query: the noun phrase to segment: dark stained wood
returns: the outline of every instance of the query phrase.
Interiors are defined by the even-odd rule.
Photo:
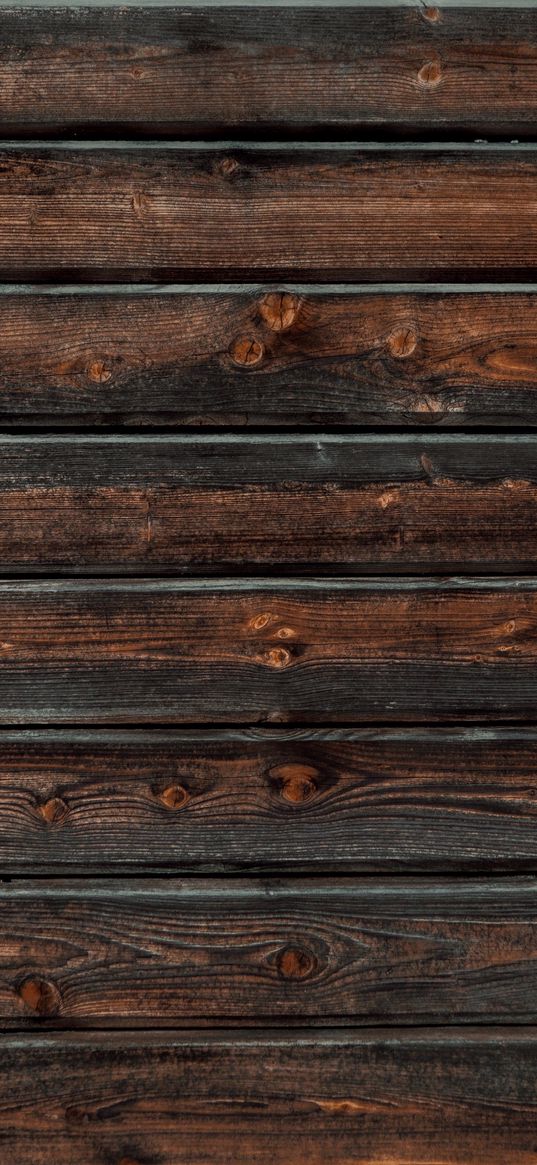
[[[3,1027],[33,1027],[37,1024],[89,1026],[173,1026],[177,1024],[313,1024],[499,1022],[535,1023],[537,1012],[537,879],[471,881],[330,879],[265,882],[236,880],[48,882],[12,882],[0,887],[0,1018]]]
[[[200,144],[137,147],[51,145],[0,145],[0,279],[69,279],[106,280],[243,278],[265,281],[300,278],[371,280],[418,279],[533,279],[537,265],[537,239],[534,206],[537,187],[537,148],[478,146],[423,149],[418,148],[262,146],[213,147]],[[240,366],[261,362],[262,351],[240,337],[233,357]]]
[[[7,1159],[27,1165],[151,1165],[230,1165],[326,1165],[327,1159],[341,1163],[407,1165],[535,1165],[537,1034],[535,1028],[484,1029],[407,1029],[284,1033],[112,1033],[3,1036],[0,1066],[0,1133]]]
[[[290,436],[124,437],[0,437],[0,558],[3,569],[141,573],[160,571],[198,572],[273,568],[334,571],[399,572],[408,570],[525,571],[537,565],[537,437],[509,436],[311,436],[294,434]]]
[[[79,731],[1,732],[0,737],[0,866],[4,871],[43,872],[130,871],[141,869],[311,871],[537,871],[537,731],[505,729],[312,730],[216,731]]]
[[[220,291],[215,287],[196,292],[108,293],[0,294],[0,420],[3,427],[88,424],[235,425],[261,424],[278,425],[476,425],[537,427],[537,295],[517,293],[381,294],[323,293],[318,289]],[[243,343],[250,359],[237,362]]]
[[[533,136],[537,91],[537,18],[531,7],[494,10],[419,5],[309,8],[189,8],[130,7],[103,3],[101,10],[60,8],[46,11],[37,0],[33,9],[9,9],[2,17],[0,77],[2,123],[10,131],[29,135],[45,131],[103,131],[194,135],[268,132],[287,135],[317,133],[327,127],[331,133],[440,133]]]
[[[85,723],[308,723],[480,719],[513,720],[535,718],[537,661],[537,580],[362,581],[281,581],[270,582],[194,581],[3,582],[0,586],[1,657],[0,714],[2,724]]]

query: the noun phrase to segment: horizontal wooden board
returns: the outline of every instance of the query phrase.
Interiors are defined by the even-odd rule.
[[[294,436],[70,437],[0,437],[0,559],[3,570],[43,571],[48,568],[87,572],[144,573],[155,571],[206,572],[267,568],[398,573],[407,570],[524,571],[537,566],[537,436],[339,435]]]
[[[0,1066],[0,1135],[8,1159],[26,1165],[124,1165],[218,1165],[306,1165],[325,1165],[327,1159],[351,1165],[483,1165],[535,1165],[537,1036],[535,1028],[486,1029],[412,1030],[275,1034],[230,1032],[223,1034],[110,1033],[3,1036]]]
[[[535,203],[537,188],[537,147],[479,145],[439,148],[280,145],[223,147],[196,143],[161,146],[75,145],[4,145],[0,146],[0,277],[42,280],[78,278],[94,280],[248,278],[263,281],[299,278],[370,280],[469,278],[503,280],[534,277],[537,266]],[[244,348],[239,346],[239,360],[250,359]]]
[[[143,6],[136,8],[104,3],[96,10],[66,7],[48,10],[36,0],[34,9],[12,7],[3,16],[0,60],[1,118],[4,129],[17,133],[101,131],[195,135],[269,132],[283,133],[350,132],[441,133],[532,136],[537,88],[537,19],[531,8],[492,10],[427,6],[330,7],[277,9]]]
[[[465,566],[471,569],[530,569],[536,562],[537,439],[518,437],[462,437],[417,439],[409,436],[374,438],[278,437],[157,440],[17,440],[0,446],[5,468],[6,498],[13,511],[19,486],[18,524],[30,498],[44,504],[36,525],[28,522],[28,550],[21,530],[21,562],[57,564],[163,566],[224,569],[229,565],[358,567],[394,569]],[[37,543],[45,516],[50,542],[44,556]],[[83,524],[86,511],[91,510],[92,530]],[[15,555],[14,536],[4,556]],[[56,513],[47,514],[47,494]]]
[[[417,729],[202,731],[3,731],[0,735],[0,868],[6,871],[38,872],[133,871],[137,869],[315,871],[537,871],[537,732],[532,729]]]
[[[354,293],[298,286],[288,291],[238,288],[219,291],[215,285],[190,291],[180,287],[166,292],[85,292],[75,288],[29,294],[0,288],[0,419],[1,427],[92,424],[227,425],[432,425],[537,426],[537,295],[526,293]]]
[[[0,723],[175,723],[338,722],[456,720],[462,718],[513,720],[535,718],[537,662],[537,580],[362,581],[280,580],[271,582],[85,581],[0,583],[1,668],[0,675]]]
[[[536,878],[482,881],[333,879],[279,881],[201,880],[184,881],[11,882],[0,886],[0,1024],[9,1027],[35,1027],[36,1023],[87,1026],[174,1026],[178,1024],[309,1024],[498,1022],[534,1023],[537,1017],[537,882]]]

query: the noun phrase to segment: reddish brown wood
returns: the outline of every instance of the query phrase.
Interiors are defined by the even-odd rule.
[[[46,9],[37,2],[31,10],[12,8],[3,13],[0,64],[2,119],[8,131],[26,134],[66,131],[203,135],[255,134],[265,130],[273,135],[381,133],[532,136],[537,88],[537,23],[531,7],[492,9],[427,5],[296,7],[272,10],[253,5],[227,8],[139,5]]]
[[[537,298],[531,294],[380,294],[327,293],[304,287],[298,292],[256,290],[228,292],[215,288],[202,292],[0,294],[0,418],[4,428],[16,424],[30,427],[86,424],[243,425],[254,424],[315,426],[363,424],[373,426],[400,424],[421,426],[486,425],[504,427],[537,425]],[[232,356],[245,340],[263,350],[257,363],[238,363]]]
[[[2,723],[208,723],[307,723],[479,719],[532,720],[535,715],[537,584],[531,580],[496,580],[357,582],[134,582],[17,582],[0,584],[0,619],[6,638],[1,640],[0,713]]]
[[[535,1028],[484,1029],[397,1029],[356,1032],[274,1033],[106,1033],[3,1037],[0,1067],[0,1131],[3,1147],[21,1165],[69,1165],[121,1165],[227,1165],[231,1159],[241,1165],[325,1165],[327,1159],[369,1165],[389,1161],[391,1165],[486,1165],[535,1165],[535,1079],[537,1068],[537,1034]]]
[[[0,865],[4,870],[43,873],[112,870],[119,874],[144,869],[207,870],[332,871],[537,871],[537,738],[534,729],[415,729],[212,731],[206,729],[175,731],[3,731],[0,735]]]
[[[333,878],[267,882],[237,880],[48,882],[12,882],[0,889],[0,1019],[2,1027],[34,1027],[38,1024],[90,1026],[258,1025],[396,1024],[469,1022],[534,1023],[537,1017],[534,989],[537,978],[537,881],[533,879],[445,881]]]
[[[93,573],[216,572],[295,568],[305,573],[422,571],[511,572],[532,569],[537,562],[537,436],[347,436],[287,434],[282,436],[140,437],[0,437],[0,555],[6,571],[56,569]]]
[[[90,145],[86,147],[7,146],[0,148],[0,277],[33,280],[85,278],[90,281],[182,278],[199,280],[224,277],[265,281],[303,279],[377,281],[443,279],[532,279],[537,265],[537,238],[534,228],[537,153],[534,148],[474,146],[440,149],[283,146],[222,148],[203,145],[128,147]],[[250,343],[240,350],[238,368],[251,367]],[[91,366],[96,383],[107,374],[99,359]]]

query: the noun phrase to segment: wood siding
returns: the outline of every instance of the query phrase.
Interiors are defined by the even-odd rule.
[[[21,0],[0,11],[0,1034],[0,1161],[21,1165],[533,1165],[537,1159],[537,666],[537,13],[530,3],[301,2],[176,4],[173,0]]]

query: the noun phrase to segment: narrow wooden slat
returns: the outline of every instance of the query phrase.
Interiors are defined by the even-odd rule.
[[[492,580],[357,582],[339,581],[209,582],[7,582],[0,584],[1,655],[0,712],[1,723],[177,723],[334,722],[455,720],[461,717],[508,720],[535,717],[537,650],[537,580]]]
[[[21,1165],[90,1165],[208,1165],[227,1165],[232,1160],[242,1165],[325,1165],[327,1159],[360,1165],[432,1165],[507,1165],[535,1165],[537,1034],[535,1028],[486,1029],[406,1030],[319,1033],[131,1034],[115,1033],[3,1037],[0,1067],[0,1133],[7,1157]]]
[[[261,147],[188,145],[135,147],[91,145],[0,145],[0,277],[7,279],[67,279],[108,280],[230,277],[269,280],[303,278],[368,280],[472,278],[502,280],[533,277],[537,266],[536,204],[537,192],[537,149],[532,146],[475,146],[439,149],[275,146]],[[238,363],[251,360],[251,349],[238,346]]]
[[[17,133],[84,130],[199,134],[275,132],[353,131],[533,135],[537,80],[537,19],[530,7],[493,9],[423,5],[305,8],[239,8],[124,6],[103,3],[98,10],[59,7],[50,11],[37,0],[33,8],[12,8],[3,14],[0,62],[1,115],[4,126]]]
[[[165,881],[37,882],[0,884],[0,1023],[5,1027],[35,1027],[36,1023],[85,1026],[208,1024],[347,1024],[366,1023],[535,1022],[537,1015],[537,879],[447,881],[343,879],[267,883],[240,881]]]
[[[50,731],[0,733],[0,868],[7,871],[43,872],[154,869],[247,869],[322,871],[537,871],[537,734],[534,729],[365,730],[151,731]]]
[[[537,425],[537,298],[534,294],[448,293],[353,294],[300,287],[290,290],[219,291],[215,286],[196,292],[110,293],[0,294],[0,421],[3,427],[90,424],[325,425],[485,425],[505,427]]]
[[[537,437],[510,436],[262,436],[228,437],[0,437],[0,557],[3,569],[43,570],[47,568],[135,574],[160,570],[191,572],[252,568],[282,568],[398,572],[407,570],[524,571],[537,565]]]

